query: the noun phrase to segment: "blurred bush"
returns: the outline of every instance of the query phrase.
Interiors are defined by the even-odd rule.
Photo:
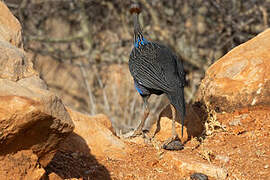
[[[50,88],[63,97],[65,103],[81,111],[93,114],[98,113],[105,113],[110,116],[116,129],[126,130],[135,126],[140,118],[141,114],[141,99],[134,89],[132,80],[129,74],[127,64],[132,45],[133,35],[133,24],[128,9],[132,1],[112,0],[5,0],[5,2],[22,24],[25,49],[32,54],[35,66],[48,84]],[[183,61],[187,75],[186,101],[191,103],[205,71],[212,63],[233,48],[258,34],[269,26],[270,0],[154,0],[150,1],[144,0],[139,0],[143,7],[143,12],[141,18],[143,29],[147,38],[154,41],[161,41],[171,47]],[[166,98],[153,97],[152,104],[153,118],[157,118],[158,113],[166,103]]]

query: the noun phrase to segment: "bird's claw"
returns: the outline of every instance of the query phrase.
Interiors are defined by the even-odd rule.
[[[129,133],[122,134],[119,136],[126,139],[127,138],[133,138],[141,135],[142,133],[143,135],[142,131],[135,130],[131,131],[127,132]]]
[[[178,136],[174,136],[170,138],[163,143],[162,148],[168,150],[181,150],[185,147],[184,146]]]

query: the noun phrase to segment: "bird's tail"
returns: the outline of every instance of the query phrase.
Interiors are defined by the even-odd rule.
[[[174,92],[167,93],[167,95],[171,103],[176,109],[180,115],[182,127],[181,131],[181,135],[183,138],[183,133],[184,121],[186,109],[185,108],[185,103],[184,92],[184,88],[182,87],[180,87]]]

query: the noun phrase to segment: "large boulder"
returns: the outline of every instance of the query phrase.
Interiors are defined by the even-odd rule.
[[[93,116],[86,115],[68,108],[68,111],[75,125],[74,131],[65,141],[61,146],[60,149],[66,150],[74,152],[81,152],[85,154],[90,153],[95,156],[107,157],[112,159],[116,158],[124,157],[128,149],[125,143],[114,135],[111,130],[112,130],[111,124],[109,118],[106,116],[101,114]],[[85,145],[81,143],[81,139],[84,139]]]
[[[58,97],[46,90],[35,88],[30,89],[12,81],[0,79],[0,121],[0,148],[0,155],[4,155],[16,152],[25,149],[31,149],[38,157],[40,163],[44,166],[46,166],[53,156],[58,144],[70,133],[71,133],[74,127],[73,123],[62,102]]]
[[[0,15],[0,55],[1,53],[0,60],[0,79],[8,79],[14,81],[27,77],[29,77],[33,75],[37,75],[36,71],[32,68],[33,64],[31,60],[27,56],[23,49],[23,46],[21,34],[21,26],[19,22],[12,14],[4,3],[0,1],[0,10],[1,8]]]
[[[0,2],[0,57],[0,179],[39,179],[44,175],[45,171],[43,167],[47,166],[53,157],[59,145],[74,129],[74,125],[67,111],[60,98],[48,91],[45,82],[38,77],[37,72],[33,69],[33,65],[30,58],[26,54],[22,48],[21,27],[18,21],[10,12],[4,3]]]
[[[199,89],[197,99],[196,101],[204,105],[208,111],[223,112],[232,112],[235,110],[247,107],[262,106],[270,106],[270,42],[270,30],[269,28],[252,39],[240,45],[232,50],[216,62],[208,69]]]
[[[0,60],[0,78],[3,79],[7,79],[13,81],[17,81],[23,78],[29,77],[35,75],[37,75],[36,71],[32,68],[33,64],[24,51],[6,41],[1,41],[1,38],[0,40],[0,55],[1,53]]]
[[[49,175],[49,180],[58,178],[52,178],[56,175],[64,179],[76,178],[89,179],[111,179],[110,174],[107,168],[103,164],[104,162],[113,161],[120,161],[124,159],[129,155],[130,151],[128,144],[124,143],[121,139],[117,138],[109,129],[111,129],[111,123],[108,117],[102,114],[91,116],[78,112],[68,108],[68,111],[75,125],[74,132],[68,136],[65,141],[61,144],[56,154],[53,159],[46,168],[46,171]]]
[[[23,46],[21,34],[21,26],[19,22],[12,14],[9,10],[7,6],[2,2],[0,2],[0,8],[1,12],[0,21],[0,41],[5,41],[10,43],[10,44],[19,48],[22,48]]]

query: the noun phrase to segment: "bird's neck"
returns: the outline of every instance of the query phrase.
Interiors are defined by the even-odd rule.
[[[139,18],[137,13],[135,13],[133,14],[134,26],[134,46],[136,47],[140,47],[148,43],[148,42],[143,36],[139,21]]]

